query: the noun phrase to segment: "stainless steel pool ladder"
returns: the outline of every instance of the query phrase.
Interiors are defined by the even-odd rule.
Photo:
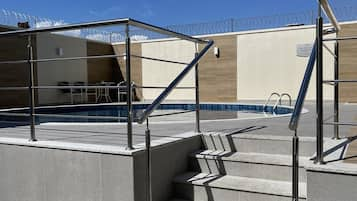
[[[282,93],[279,98],[277,102],[275,104],[273,108],[273,111],[277,111],[276,110],[278,106],[278,105],[282,105],[282,99],[284,96],[288,97],[289,105],[290,106],[292,106],[292,100],[291,96],[287,93]]]
[[[282,98],[285,96],[287,96],[289,100],[289,106],[293,105],[292,104],[291,96],[287,93],[284,93],[280,94],[276,92],[272,92],[274,93],[271,93],[269,97],[265,103],[263,107],[263,111],[266,111],[268,105],[272,98],[272,97],[276,96],[279,98],[277,98],[272,110],[274,114],[276,111],[278,106],[281,105]]]

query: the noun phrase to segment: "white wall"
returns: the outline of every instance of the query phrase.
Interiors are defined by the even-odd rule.
[[[73,82],[80,81],[87,82],[87,60],[74,60],[72,61],[42,62],[38,63],[37,67],[38,83],[39,85],[48,86],[56,86],[59,82],[64,81]],[[38,34],[37,39],[37,58],[40,59],[49,58],[64,57],[87,56],[87,49],[86,40],[55,34]],[[45,90],[41,89],[43,90],[39,90],[39,104],[46,104],[61,103],[68,102],[70,99],[69,94],[64,94],[60,92],[60,90],[53,89],[49,90]],[[63,55],[61,56],[57,55],[56,48],[63,48]]]
[[[187,62],[191,61],[193,59],[195,52],[195,47],[194,43],[185,41],[174,40],[172,41],[163,41],[144,43],[142,45],[142,56],[149,57],[159,58],[176,61]],[[155,61],[148,60],[142,59],[142,79],[143,86],[163,86],[167,87],[172,80],[184,69],[185,65],[167,63]],[[190,90],[176,89],[167,97],[167,100],[193,100],[195,96],[194,90]],[[143,98],[149,100],[154,99],[161,93],[163,89],[143,89]],[[177,87],[189,87],[194,86],[194,70],[192,70],[182,81]]]
[[[293,99],[296,99],[305,70],[308,61],[308,57],[298,57],[296,54],[296,45],[299,44],[313,43],[315,36],[315,28],[305,28],[295,29],[286,29],[254,33],[254,32],[237,35],[237,45],[238,49],[237,54],[237,80],[238,85],[237,90],[238,100],[258,100],[267,99],[272,92],[284,93],[289,93]],[[333,57],[325,50],[324,57],[324,79],[329,79],[333,78]],[[315,99],[315,76],[315,72],[313,72],[306,99]],[[327,99],[333,99],[333,87],[324,85],[324,97]],[[333,45],[329,47],[333,50]]]

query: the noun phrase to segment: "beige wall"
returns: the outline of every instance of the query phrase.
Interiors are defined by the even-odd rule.
[[[296,45],[299,44],[313,43],[315,35],[315,28],[306,28],[298,29],[284,29],[277,31],[270,31],[255,33],[237,34],[237,44],[238,48],[237,55],[237,69],[238,86],[237,88],[238,100],[258,100],[267,99],[272,92],[285,93],[289,93],[293,99],[296,99],[305,70],[308,61],[308,57],[298,57],[296,54]],[[326,50],[324,56],[324,79],[329,79],[333,77],[333,58]],[[306,99],[315,99],[315,74],[313,74],[310,84]],[[324,85],[324,96],[328,99],[332,99],[333,95],[332,87]]]
[[[38,64],[38,73],[37,71],[38,79],[38,84],[44,86],[49,86],[47,85],[55,86],[62,81],[74,82],[79,81],[87,82],[87,60],[74,60],[72,61],[42,62]],[[53,34],[46,34],[39,34],[37,37],[37,58],[40,59],[47,58],[64,57],[87,56],[87,51],[86,40],[61,35]],[[48,104],[68,102],[69,100],[69,94],[64,94],[59,91],[61,90],[40,90],[38,94],[40,104]],[[63,56],[58,56],[56,52],[56,48],[63,48]]]
[[[187,62],[191,61],[193,59],[195,52],[195,47],[194,43],[185,41],[172,40],[172,41],[153,42],[143,43],[142,46],[142,55],[146,57],[152,57],[159,58],[176,61]],[[146,60],[142,60],[142,82],[144,86],[166,86],[184,69],[185,65],[165,63],[156,61]],[[175,89],[167,98],[167,100],[193,100],[195,96],[195,91],[190,89],[189,90]],[[162,89],[143,89],[143,95],[144,99],[155,99],[162,91]],[[194,69],[182,81],[178,86],[182,86],[187,87],[194,86]]]
[[[315,30],[312,26],[308,27],[300,27],[286,28],[215,35],[208,37],[216,41],[215,46],[219,47],[222,53],[221,58],[214,58],[212,50],[204,57],[200,64],[200,75],[201,91],[204,96],[204,101],[225,101],[266,100],[272,92],[285,93],[289,93],[293,99],[296,99],[305,70],[308,61],[308,57],[298,57],[296,50],[298,44],[312,44],[315,37]],[[187,61],[192,58],[194,51],[194,45],[188,42],[173,40],[165,40],[161,41],[146,42],[142,43],[142,56],[156,57],[181,61]],[[143,76],[143,86],[165,86],[183,69],[179,65],[175,65],[146,60],[142,60]],[[333,58],[326,50],[324,53],[324,79],[332,79],[333,75]],[[194,100],[194,91],[175,90],[167,99],[182,100]],[[313,72],[308,92],[306,99],[315,99],[315,73]],[[162,90],[145,89],[143,95],[145,99],[154,99]],[[236,90],[225,95],[218,91],[213,90],[219,81],[227,84],[223,87],[224,91]],[[333,99],[333,88],[325,84],[324,89],[324,95],[326,99]],[[192,86],[194,83],[194,75],[193,71],[184,81],[182,86]],[[215,77],[222,75],[223,79],[216,80]],[[329,47],[333,50],[333,45],[329,43]]]

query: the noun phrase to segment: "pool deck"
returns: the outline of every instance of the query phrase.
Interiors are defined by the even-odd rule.
[[[76,143],[96,145],[102,145],[126,147],[127,143],[127,132],[125,123],[110,123],[68,124],[58,124],[50,123],[36,126],[36,133],[38,141]],[[270,135],[287,136],[292,136],[293,132],[288,129],[288,124],[290,116],[286,117],[264,118],[259,119],[239,120],[215,121],[201,121],[201,131],[216,131],[228,129],[239,130],[249,128],[246,134]],[[193,133],[195,126],[194,122],[190,123],[164,123],[154,122],[150,124],[152,140],[183,138],[175,135],[184,133]],[[302,115],[300,121],[298,132],[298,136],[315,136],[315,107],[313,102],[308,101],[304,107],[310,111]],[[20,127],[0,128],[1,138],[12,138],[29,139],[29,126],[22,126]],[[357,120],[357,104],[340,104],[340,121],[347,122],[352,122]],[[142,148],[145,141],[145,124],[142,125],[133,123],[133,143],[136,148]],[[357,131],[350,126],[340,126],[340,135],[348,137],[357,135]],[[347,156],[351,159],[347,160],[354,163],[357,161],[354,157],[357,153],[357,142],[352,141]],[[333,110],[333,106],[332,102],[325,102],[324,107],[324,114],[325,118],[331,115]],[[324,125],[325,137],[333,137],[333,126]],[[261,103],[258,100],[253,103]]]

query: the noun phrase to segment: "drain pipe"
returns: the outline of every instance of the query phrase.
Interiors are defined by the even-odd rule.
[[[299,199],[299,138],[297,135],[297,130],[295,129],[293,138],[292,143],[293,150],[292,151],[292,174],[292,201],[298,201]]]
[[[146,199],[148,201],[152,201],[152,180],[151,163],[151,136],[149,126],[149,118],[147,118],[146,121],[145,139],[146,148],[147,166],[147,182]]]

